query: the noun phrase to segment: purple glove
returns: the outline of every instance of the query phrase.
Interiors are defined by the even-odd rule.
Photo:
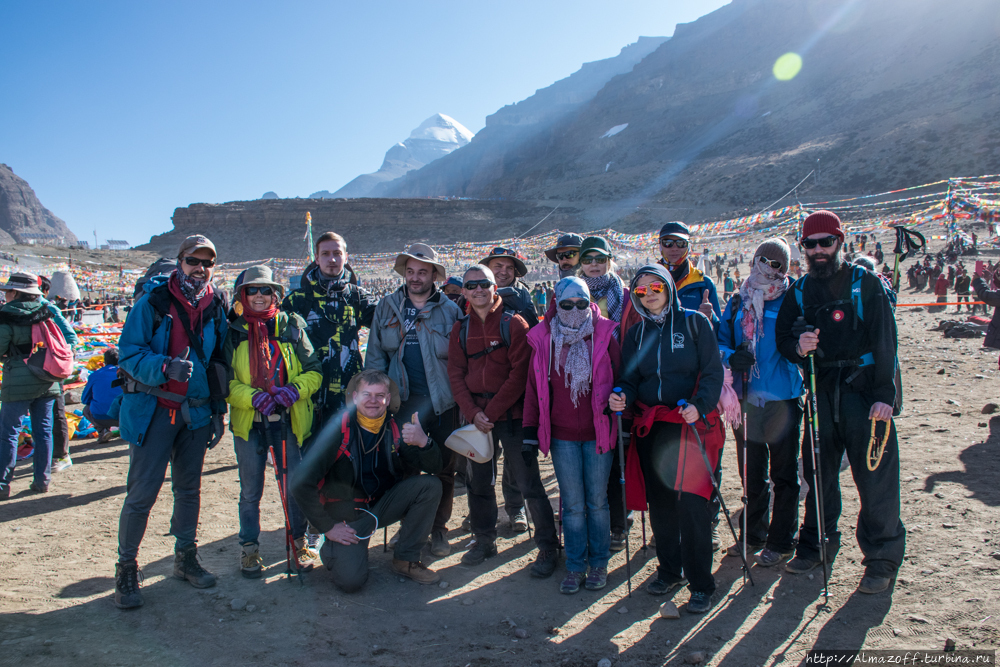
[[[289,385],[282,387],[275,387],[271,389],[273,398],[276,402],[287,409],[291,408],[295,402],[299,400],[300,396],[298,389],[293,385]]]
[[[277,407],[274,397],[263,391],[259,391],[253,396],[252,403],[253,407],[265,417],[271,415]]]

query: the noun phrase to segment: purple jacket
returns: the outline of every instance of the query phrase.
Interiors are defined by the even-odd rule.
[[[536,426],[540,450],[547,455],[550,448],[551,436],[550,376],[552,364],[552,345],[550,324],[548,317],[528,332],[527,341],[532,350],[524,406],[523,426],[527,428]],[[608,398],[614,387],[614,372],[608,347],[618,343],[612,338],[616,323],[601,316],[598,306],[592,303],[590,307],[594,321],[594,333],[592,337],[592,387],[589,395],[593,411],[597,453],[609,452],[615,444],[612,434],[610,417],[605,412]]]

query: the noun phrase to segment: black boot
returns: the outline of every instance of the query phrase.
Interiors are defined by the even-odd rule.
[[[114,599],[114,604],[121,609],[137,608],[143,605],[144,601],[139,590],[142,579],[142,574],[138,568],[137,561],[133,560],[126,562],[120,562],[116,564],[116,581]]]
[[[536,559],[530,570],[531,576],[537,578],[548,578],[553,574],[556,568],[558,559],[558,551],[554,550],[540,550]]]
[[[204,569],[200,564],[197,557],[197,546],[193,544],[175,551],[174,576],[187,581],[197,588],[208,588],[214,586],[216,582],[216,577]]]

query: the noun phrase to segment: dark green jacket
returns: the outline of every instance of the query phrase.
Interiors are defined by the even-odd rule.
[[[40,301],[16,301],[5,304],[0,311],[0,355],[3,359],[3,380],[0,389],[0,402],[31,400],[42,397],[57,397],[61,391],[59,383],[50,383],[36,377],[27,367],[25,360],[32,345],[31,326],[52,318],[52,314],[46,305]]]

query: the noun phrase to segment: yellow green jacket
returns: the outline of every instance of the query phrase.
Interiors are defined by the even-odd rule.
[[[290,410],[292,430],[300,447],[312,431],[314,408],[312,397],[322,384],[322,366],[306,333],[305,321],[295,313],[290,315],[279,311],[274,321],[280,349],[287,370],[288,382],[298,389],[300,397]],[[252,387],[248,351],[248,326],[246,320],[241,316],[230,324],[225,343],[225,351],[231,367],[228,401],[231,407],[230,427],[234,435],[247,440],[252,426],[255,410],[252,404],[253,396],[261,390]]]

